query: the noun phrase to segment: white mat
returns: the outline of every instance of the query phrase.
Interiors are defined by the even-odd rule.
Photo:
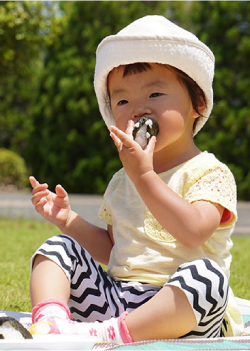
[[[95,343],[93,340],[84,338],[80,336],[47,335],[43,336],[34,335],[32,340],[21,340],[16,341],[6,340],[0,340],[0,350],[13,350],[17,351],[22,350],[30,351],[47,350],[53,351],[60,350],[89,350],[93,349],[98,350],[107,350],[113,348],[110,343]],[[31,325],[31,313],[27,312],[23,312],[21,313],[12,311],[8,311],[0,310],[0,317],[8,316],[16,319],[24,325],[28,330]],[[250,333],[250,301],[238,298],[237,297],[237,302],[243,316],[249,316],[249,321],[245,325],[245,331]],[[145,342],[145,349],[149,350],[148,346],[150,345]],[[228,340],[233,338],[225,338]]]

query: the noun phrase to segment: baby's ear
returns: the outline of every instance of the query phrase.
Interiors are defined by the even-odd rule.
[[[198,110],[201,116],[202,114],[203,116],[203,113],[206,109],[207,108],[206,104],[202,98],[198,105]]]
[[[204,111],[206,110],[207,106],[206,102],[205,97],[202,91],[199,92],[198,101],[198,110],[201,116],[202,116]]]
[[[200,113],[198,113],[194,108],[191,114],[191,115],[193,118],[193,119],[197,121],[202,114],[203,113],[199,110]]]
[[[199,96],[198,102],[196,108],[193,108],[192,117],[197,120],[198,118],[203,116],[203,112],[205,111],[207,107],[206,103],[203,98],[202,96]]]

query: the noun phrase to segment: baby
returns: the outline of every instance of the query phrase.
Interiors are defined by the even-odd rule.
[[[41,184],[33,177],[29,178],[33,189],[32,201],[38,213],[57,226],[63,234],[49,239],[34,254],[32,261],[31,294],[32,303],[33,333],[79,334],[98,341],[130,342],[151,339],[217,337],[221,335],[240,335],[243,329],[242,320],[229,285],[231,236],[237,216],[236,207],[236,188],[234,178],[229,169],[212,154],[199,150],[193,139],[208,119],[213,106],[213,92],[214,56],[210,49],[194,35],[172,23],[162,16],[146,16],[132,23],[115,35],[105,38],[98,47],[94,84],[101,113],[119,153],[123,168],[114,175],[107,188],[99,215],[107,224],[106,229],[96,227],[82,218],[70,208],[68,194],[59,184],[56,188],[56,193],[49,192],[47,184]],[[109,265],[106,273],[99,263]],[[143,143],[137,143],[141,129]]]

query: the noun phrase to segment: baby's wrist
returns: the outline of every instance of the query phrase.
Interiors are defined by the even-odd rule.
[[[151,182],[153,177],[157,174],[153,171],[155,170],[149,170],[145,172],[134,178],[133,182],[136,187],[136,188],[141,186],[145,186],[147,182]]]
[[[69,208],[69,212],[67,217],[66,220],[58,224],[57,227],[60,229],[62,233],[66,234],[71,226],[72,223],[76,215],[76,213],[70,209]]]

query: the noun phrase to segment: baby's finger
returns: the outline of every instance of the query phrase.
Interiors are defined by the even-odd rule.
[[[112,139],[114,142],[114,143],[118,150],[118,153],[120,150],[121,152],[122,144],[119,138],[112,132],[110,132],[110,135]]]
[[[47,195],[45,196],[47,196],[49,192],[48,189],[48,184],[46,183],[42,184],[38,183],[38,185],[37,185],[33,188],[32,193],[33,196],[38,193],[38,194],[40,193],[44,193],[45,191]]]
[[[46,183],[41,184],[34,178],[36,177],[30,176],[29,179],[31,184],[33,188],[32,194],[34,195],[35,194],[39,192],[40,192],[44,191],[48,189],[48,184]]]
[[[32,197],[31,200],[32,204],[36,207],[41,201],[42,200],[43,203],[45,201],[41,199],[45,199],[47,200],[47,196],[49,195],[49,191],[48,189],[44,189],[46,190],[35,192],[34,192]]]
[[[126,134],[130,136],[132,139],[133,137],[134,123],[131,119],[130,121],[129,119],[126,131]]]
[[[133,146],[133,139],[128,135],[119,129],[113,126],[110,126],[109,128],[111,132],[111,134],[110,134],[113,140],[114,140],[117,147],[119,146],[120,148],[122,145],[122,143],[125,147],[129,147],[128,148]],[[120,142],[120,143],[118,142],[119,140]],[[116,138],[113,137],[115,136]],[[119,149],[118,150],[119,152]]]
[[[29,179],[30,183],[32,187],[33,188],[35,188],[38,184],[39,186],[39,183],[35,178],[34,176],[30,176]]]
[[[146,147],[146,151],[149,153],[153,153],[155,148],[156,141],[157,141],[155,136],[151,136],[151,137],[147,146]]]
[[[65,189],[59,184],[58,186],[57,184],[55,191],[56,189],[56,195],[59,197],[64,198],[68,196],[68,195]]]
[[[44,211],[44,207],[48,201],[46,197],[42,197],[37,203],[34,203],[32,202],[37,212],[43,215]]]

